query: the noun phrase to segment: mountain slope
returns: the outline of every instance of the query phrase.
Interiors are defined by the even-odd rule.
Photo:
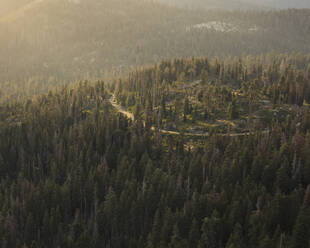
[[[273,120],[285,121],[286,116],[296,114],[292,109],[293,105],[307,107],[310,100],[310,56],[293,56],[268,54],[265,58],[261,56],[257,57],[250,56],[234,59],[219,60],[195,59],[186,60],[178,59],[171,61],[165,61],[153,67],[133,73],[116,83],[114,93],[117,100],[124,108],[132,111],[136,117],[144,120],[145,125],[161,132],[168,131],[194,137],[206,137],[215,130],[221,135],[245,136],[256,131],[264,131],[268,134],[268,128],[271,124],[271,118],[274,114]]]
[[[174,5],[176,6],[194,9],[196,8],[213,9],[235,10],[248,10],[253,9],[257,10],[259,9],[261,10],[267,7],[265,6],[258,2],[258,3],[248,0],[194,0],[190,1],[182,0],[157,0],[160,2],[166,4]]]
[[[21,247],[57,247],[124,248],[167,247],[184,248],[211,247],[274,247],[307,248],[310,240],[310,114],[309,107],[294,105],[296,99],[303,99],[303,86],[309,88],[310,75],[309,56],[268,55],[263,62],[263,57],[236,58],[234,62],[206,58],[168,61],[144,70],[131,72],[126,81],[119,79],[117,89],[123,94],[130,88],[134,93],[129,98],[129,102],[136,98],[150,110],[158,106],[156,101],[165,98],[164,86],[173,90],[173,77],[177,75],[185,80],[196,75],[206,76],[210,68],[210,77],[217,75],[217,68],[228,82],[217,80],[213,86],[217,88],[211,98],[201,97],[206,102],[210,101],[210,115],[214,113],[228,103],[233,106],[234,98],[225,88],[225,83],[236,84],[241,81],[243,90],[253,93],[255,109],[257,94],[272,94],[279,111],[267,115],[269,132],[261,132],[258,128],[254,134],[241,136],[219,135],[214,131],[208,138],[194,139],[186,136],[165,134],[142,124],[143,119],[136,115],[135,123],[115,111],[109,103],[109,89],[104,82],[83,81],[73,87],[68,87],[15,104],[0,104],[0,239],[2,248]],[[167,105],[167,116],[178,118],[178,110],[183,104]],[[183,92],[194,93],[196,86],[192,85]],[[155,117],[159,116],[158,107],[149,112]],[[148,97],[144,104],[144,98],[160,93],[159,97]],[[198,109],[187,109],[200,114]],[[121,83],[125,91],[120,91]]]
[[[23,8],[23,6],[24,6],[34,1],[35,0],[1,0],[0,3],[0,19],[3,16],[7,15],[12,12],[16,11],[18,9]]]
[[[260,3],[271,8],[277,9],[292,8],[310,8],[310,2],[307,0],[293,0],[295,1],[287,0],[261,0]],[[246,0],[249,2],[255,2],[252,0]]]
[[[45,0],[34,0],[26,2],[24,4],[20,4],[16,6],[9,11],[6,11],[4,12],[5,14],[0,15],[0,24],[3,24],[10,23],[20,18],[21,18],[28,14],[26,12],[34,9],[39,7],[38,5],[44,1]]]
[[[194,8],[216,9],[235,10],[252,10],[275,9],[298,8],[310,8],[310,2],[307,0],[297,0],[293,1],[289,0],[216,0],[218,1],[212,0],[194,0],[190,1],[182,0],[157,0],[160,2],[177,6],[181,7]]]
[[[179,9],[144,1],[126,0],[77,1],[45,0],[22,14],[16,15],[12,14],[13,18],[0,23],[0,90],[5,91],[10,90],[10,85],[20,83],[18,88],[21,95],[29,90],[21,83],[31,80],[39,81],[46,85],[61,81],[71,81],[76,79],[101,77],[105,74],[122,72],[133,66],[142,65],[157,62],[164,58],[199,56],[235,56],[244,53],[258,54],[276,50],[280,52],[310,52],[310,24],[308,10],[293,10],[277,12],[233,12],[213,11],[209,12]]]

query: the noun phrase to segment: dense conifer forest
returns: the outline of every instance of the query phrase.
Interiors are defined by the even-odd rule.
[[[265,57],[250,57],[225,60],[202,58],[183,60],[164,61],[155,66],[136,70],[112,85],[99,81],[83,81],[73,86],[67,86],[21,102],[0,105],[0,235],[1,247],[226,247],[266,247],[310,248],[310,222],[310,111],[307,104],[309,95],[309,56],[273,54]],[[173,92],[174,85],[183,85],[179,92],[183,100],[186,91],[193,95],[199,91],[192,83],[197,80],[213,98],[209,115],[201,116],[207,124],[214,114],[235,101],[239,110],[238,94],[252,92],[253,97],[269,97],[272,107],[269,112],[280,106],[285,110],[289,105],[293,110],[283,118],[272,114],[261,129],[239,136],[221,135],[225,130],[214,129],[208,137],[189,137],[181,133],[175,134],[165,133],[151,126],[158,121],[154,109],[163,105],[162,99],[167,98],[166,107],[161,111],[169,115],[168,99]],[[136,101],[135,121],[128,119],[109,104],[112,93],[129,109]],[[183,110],[184,101],[175,106]],[[242,117],[227,115],[234,120]],[[148,110],[155,115],[142,114]],[[232,89],[238,93],[233,97]],[[222,97],[222,103],[215,104]],[[150,103],[153,98],[159,101]]]
[[[269,0],[260,1],[240,0],[205,1],[197,0],[186,1],[160,0],[164,5],[155,0],[0,0],[0,248],[235,248],[310,248],[310,9],[273,9]],[[307,1],[301,0],[293,6],[293,1],[275,0],[279,8],[307,6]]]
[[[38,84],[38,93],[45,93],[57,83],[69,82],[84,79],[102,78],[115,73],[125,73],[131,70],[131,66],[137,66],[157,63],[164,59],[172,59],[176,57],[202,56],[215,57],[241,56],[243,54],[264,54],[273,50],[284,53],[298,52],[309,53],[310,49],[310,9],[294,9],[278,11],[249,11],[197,10],[182,9],[159,4],[154,1],[124,0],[51,0],[37,1],[24,11],[20,11],[13,6],[34,2],[29,0],[1,0],[8,3],[6,12],[1,2],[0,7],[6,14],[0,15],[0,86],[10,84],[19,85],[14,90],[15,94],[23,96],[28,92],[29,81]]]
[[[275,121],[285,121],[289,116],[298,114],[309,106],[310,98],[309,80],[310,76],[310,57],[297,54],[291,55],[270,53],[265,56],[247,56],[222,60],[217,58],[209,59],[205,58],[184,60],[185,59],[176,59],[172,61],[164,61],[154,67],[147,68],[130,73],[128,77],[116,81],[114,90],[115,96],[120,104],[130,110],[138,117],[143,118],[147,125],[156,126],[157,128],[172,129],[185,132],[200,133],[215,130],[225,132],[229,131],[242,132],[267,128]]]
[[[196,8],[213,9],[236,10],[269,10],[293,8],[297,9],[300,8],[310,8],[310,3],[306,0],[297,0],[293,1],[289,0],[193,0],[189,1],[185,0],[155,0],[163,3],[177,6],[185,8],[198,9]]]

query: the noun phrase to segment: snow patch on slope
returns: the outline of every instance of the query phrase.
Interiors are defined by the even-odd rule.
[[[211,22],[197,24],[190,26],[189,25],[186,29],[187,31],[198,30],[204,31],[202,30],[221,32],[225,33],[224,32],[228,33],[233,32],[247,32],[245,31],[251,32],[255,32],[259,31],[259,27],[255,25],[247,28],[243,28],[237,25],[230,23],[219,21],[209,21]]]
[[[68,0],[68,2],[75,4],[80,4],[81,2],[81,0]]]

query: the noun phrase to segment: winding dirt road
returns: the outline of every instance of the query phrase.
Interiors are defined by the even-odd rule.
[[[121,113],[126,116],[133,121],[134,121],[134,115],[126,110],[125,108],[117,104],[116,100],[114,95],[113,94],[109,100],[109,101],[114,108],[120,113]],[[217,135],[225,137],[232,137],[247,136],[255,133],[253,132],[245,132],[243,133],[228,133],[224,134],[222,133]],[[201,137],[207,137],[211,135],[207,132],[205,133],[200,134],[188,133],[182,133],[184,136]],[[162,129],[158,129],[157,131],[164,134],[175,135],[181,135],[181,133],[179,132],[175,131],[171,131]],[[269,134],[269,130],[265,130],[261,133],[265,134]],[[152,125],[151,130],[155,131],[157,129],[153,126]]]
[[[119,105],[117,103],[115,99],[115,97],[113,94],[110,99],[109,100],[109,101],[114,108],[120,113],[121,113],[126,116],[133,121],[134,121],[134,115],[131,113],[127,111],[126,110],[126,109]]]

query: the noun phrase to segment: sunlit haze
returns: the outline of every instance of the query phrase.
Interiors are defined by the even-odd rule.
[[[310,0],[0,0],[0,248],[241,248],[310,248]]]

